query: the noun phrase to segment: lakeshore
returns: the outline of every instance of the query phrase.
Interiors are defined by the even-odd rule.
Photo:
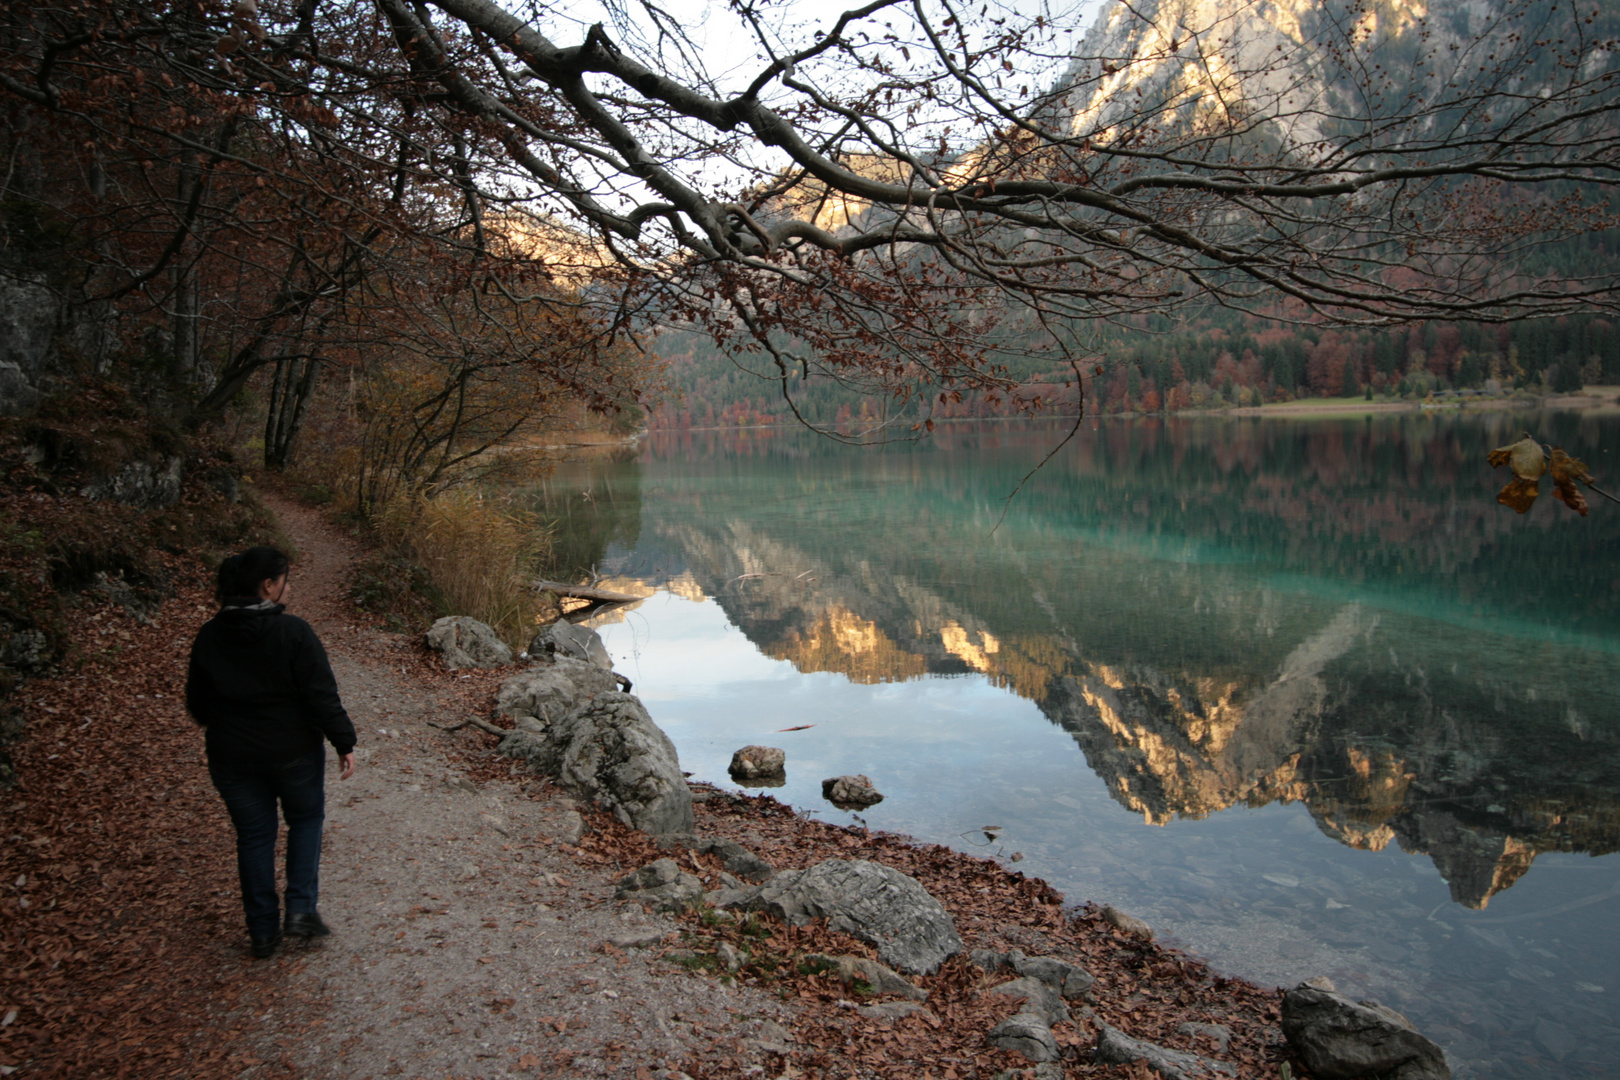
[[[870,954],[869,947],[822,929],[781,927],[745,941],[758,959],[729,974],[706,959],[737,933],[697,913],[674,920],[613,902],[615,881],[659,852],[649,841],[490,754],[491,735],[440,730],[468,712],[487,712],[496,686],[513,671],[447,672],[412,638],[380,632],[343,600],[357,546],[314,512],[274,499],[284,529],[299,548],[297,610],[321,632],[361,735],[361,774],[348,785],[330,781],[322,911],[338,932],[325,946],[286,949],[269,964],[246,959],[232,885],[229,827],[207,784],[198,738],[176,699],[189,634],[211,613],[203,583],[188,585],[144,623],[111,606],[84,611],[77,633],[113,636],[120,649],[75,673],[32,683],[18,696],[30,726],[12,750],[23,784],[0,798],[9,826],[27,839],[0,856],[8,880],[21,881],[9,930],[5,993],[16,1011],[1,1043],[8,1067],[43,1076],[252,1076],[666,1077],[921,1075],[988,1077],[1029,1063],[986,1044],[985,1031],[1008,1006],[984,997],[987,979],[962,956],[919,984],[931,991],[928,1013],[890,1020],[856,1012],[849,988],[794,961],[812,951]],[[1050,887],[1004,865],[898,837],[811,821],[770,800],[738,798],[698,785],[700,829],[753,845],[784,869],[830,857],[878,859],[912,874],[945,902],[970,947],[1072,955],[1098,978],[1096,1017],[1171,1046],[1213,1053],[1209,1024],[1225,1031],[1223,1059],[1244,1063],[1247,1075],[1275,1075],[1285,1060],[1275,992],[1221,977],[1194,959],[1108,927],[1094,910],[1072,908]],[[123,817],[119,843],[102,844],[60,800],[81,808],[117,806],[130,762],[163,782]],[[1068,1075],[1130,1077],[1136,1070],[1082,1060],[1095,1034],[1080,1022],[1057,1029]],[[121,716],[123,723],[78,729],[67,753],[58,750],[79,715]],[[692,868],[718,885],[719,867],[695,857]]]
[[[1398,1009],[1444,1042],[1459,1076],[1532,1077],[1551,1067],[1599,1077],[1616,1032],[1611,1001],[1616,883],[1609,810],[1619,786],[1607,736],[1616,688],[1613,604],[1563,576],[1564,550],[1603,551],[1616,522],[1605,503],[1583,519],[1547,498],[1522,518],[1494,502],[1503,478],[1482,459],[1525,425],[1606,473],[1612,423],[1599,413],[1434,411],[1355,419],[1099,419],[1006,500],[1063,432],[1063,422],[942,426],[926,443],[850,452],[790,431],[748,439],[653,434],[635,455],[560,471],[530,503],[557,524],[557,555],[606,588],[649,598],[595,621],[610,650],[697,776],[720,776],[737,747],[762,742],[788,751],[788,777],[773,796],[829,822],[860,824],[822,799],[821,778],[863,772],[890,798],[860,815],[868,826],[1007,860],[1067,893],[1131,910],[1223,972],[1275,987],[1320,974]]]
[[[1547,780],[1569,771],[1561,746],[1580,738],[1588,794],[1605,790],[1600,730],[1567,722],[1605,712],[1575,699],[1607,693],[1602,599],[1560,608],[1560,580],[1525,579],[1544,591],[1510,599],[1549,617],[1546,628],[1368,582],[1294,606],[1273,584],[1263,620],[1250,611],[1242,560],[1211,543],[1143,546],[1121,531],[1082,531],[1084,560],[1067,543],[1005,580],[985,546],[956,542],[931,570],[945,503],[917,512],[903,492],[942,474],[889,454],[787,477],[728,457],[711,487],[656,468],[656,444],[636,472],[558,480],[590,505],[574,524],[622,539],[604,570],[636,570],[651,599],[602,628],[696,779],[700,826],[793,868],[827,856],[894,861],[940,896],[973,942],[1071,957],[1125,993],[1123,1014],[1095,1005],[1097,1020],[1208,1054],[1216,1047],[1182,1024],[1252,1023],[1255,1076],[1280,1063],[1272,986],[1322,972],[1372,975],[1356,992],[1392,1002],[1479,1068],[1472,985],[1432,980],[1440,950],[1477,941],[1508,950],[1534,1046],[1562,1048],[1570,1074],[1603,1037],[1602,984],[1576,965],[1603,967],[1604,864],[1573,853],[1604,843],[1603,820]],[[13,748],[24,786],[0,800],[19,837],[0,867],[16,887],[3,1064],[86,1076],[136,1063],[154,1076],[538,1076],[560,1069],[607,1075],[839,1074],[850,1044],[920,1075],[948,1029],[959,1076],[989,1076],[1020,1063],[985,1048],[984,978],[956,967],[939,974],[937,1019],[865,1016],[866,1001],[835,982],[772,978],[785,957],[860,948],[784,929],[761,970],[724,971],[722,946],[749,951],[731,928],[652,916],[614,900],[618,880],[655,855],[641,840],[492,753],[493,735],[438,730],[489,710],[497,685],[514,671],[446,673],[413,637],[388,634],[344,602],[356,541],[284,499],[278,504],[300,549],[298,611],[320,626],[367,744],[362,777],[331,792],[328,914],[344,938],[258,967],[245,961],[229,878],[229,834],[175,696],[186,641],[209,612],[202,567],[174,561],[177,597],[141,613],[113,601],[68,610],[72,638],[94,646],[83,669],[25,686],[26,738]],[[1425,758],[1398,737],[1419,714],[1406,706],[1376,758],[1340,733],[1336,711],[1299,699],[1323,745],[1239,724],[1214,749],[1132,711],[1163,685],[1189,693],[1141,651],[1177,642],[1178,663],[1236,668],[1202,641],[1227,641],[1286,684],[1376,703],[1384,652],[1424,671],[1449,720],[1471,723],[1474,758]],[[862,817],[819,822],[719,781],[731,750],[803,718],[810,730],[776,736],[789,750],[789,786],[776,795],[809,810],[820,797],[799,789],[837,771],[868,770],[891,798]],[[1495,733],[1467,689],[1481,647],[1556,632],[1568,667],[1531,672],[1509,770],[1492,758]],[[1257,505],[1238,486],[1256,426],[1192,423],[1176,435],[1177,476],[1223,512]],[[1428,474],[1466,462],[1491,433],[1448,443],[1449,421],[1412,418],[1426,454],[1421,484],[1400,499],[1403,520],[1432,531]],[[1035,486],[1002,535],[1018,550],[1067,528],[1051,511],[1093,502]],[[1047,478],[1120,475],[1134,498],[1153,497],[1151,455],[1124,474],[1109,457],[1131,446],[1107,440]],[[995,426],[943,451],[1016,465],[1044,435]],[[1151,950],[1062,901],[1044,878],[1076,900],[1111,901],[1162,931]],[[735,662],[748,633],[780,664],[766,693],[739,697]],[[1362,425],[1327,424],[1310,431],[1312,468],[1342,460]],[[666,655],[653,604],[685,614],[724,611],[727,627],[667,623],[687,652]],[[1067,645],[1016,621],[1047,609],[1017,600],[1033,586],[1067,625]],[[1541,970],[1561,983],[1575,1033],[1538,1015]],[[1112,618],[1110,580],[1162,613],[1152,625]],[[1004,489],[1002,474],[956,468],[949,501]],[[1229,973],[1274,963],[1293,967],[1243,982],[1161,946],[1167,932]],[[1287,930],[1199,942],[1203,926],[1238,917]],[[1459,764],[1502,780],[1476,810],[1454,776]],[[1076,1069],[1097,1032],[1077,1024],[1056,1032]],[[1106,769],[1106,786],[1081,784],[1069,769],[1076,746]],[[1546,577],[1547,521],[1531,518],[1526,554]],[[1493,491],[1487,471],[1480,495],[1441,499],[1452,526]],[[1572,959],[1543,928],[1548,911],[1587,947]],[[1454,548],[1392,537],[1407,558],[1453,559]],[[892,750],[873,744],[887,717],[917,720]],[[1288,769],[1255,788],[1240,769],[1270,756]],[[1449,624],[1467,631],[1469,652],[1435,658]],[[1124,831],[1117,803],[1171,828]],[[1288,809],[1290,848],[1258,829]],[[700,854],[682,864],[714,885],[722,870]],[[1258,490],[1287,493],[1298,479],[1259,475]],[[1175,771],[1156,772],[1152,746],[1173,746]],[[957,834],[994,825],[998,843],[981,847]],[[1098,701],[1129,722],[1105,736]],[[131,769],[154,786],[128,806]],[[1491,983],[1488,953],[1458,953]],[[1036,792],[987,803],[998,783]],[[935,753],[958,743],[978,749],[954,763]],[[850,506],[880,514],[884,529],[865,528]],[[802,461],[802,448],[773,443],[777,460]],[[667,513],[717,514],[725,530]],[[1377,560],[1363,528],[1352,550]],[[1568,803],[1545,829],[1532,815]],[[86,830],[65,804],[102,819]],[[977,717],[948,704],[960,688]],[[1511,842],[1489,848],[1499,818]],[[1148,440],[1151,426],[1109,425]],[[897,548],[851,545],[878,534]],[[736,499],[766,516],[737,518]],[[1022,740],[1044,733],[1033,759]],[[872,713],[848,708],[869,692]]]

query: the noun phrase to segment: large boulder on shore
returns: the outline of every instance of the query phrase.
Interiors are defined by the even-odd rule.
[[[612,659],[598,633],[592,629],[571,624],[565,621],[558,621],[538,631],[531,640],[528,647],[529,657],[538,660],[563,657],[592,664],[602,669],[612,671]]]
[[[768,912],[798,927],[818,918],[827,918],[829,927],[876,946],[882,962],[907,974],[933,975],[947,959],[962,951],[963,945],[952,920],[941,904],[916,880],[889,867],[865,860],[827,860],[805,870],[781,873],[762,886],[728,898],[729,905]]]
[[[511,649],[503,642],[491,627],[468,616],[448,616],[436,620],[426,634],[426,645],[442,655],[446,668],[453,670],[468,668],[489,668],[511,664],[513,660]]]
[[[515,732],[500,744],[503,754],[527,759],[535,771],[554,777],[560,786],[594,802],[625,823],[653,835],[691,834],[694,822],[692,798],[672,743],[650,718],[639,699],[629,694],[609,690],[598,695],[559,719],[554,719],[542,733]]]
[[[1313,1074],[1323,1080],[1345,1080],[1374,1075],[1387,1080],[1450,1080],[1451,1073],[1442,1048],[1418,1032],[1404,1016],[1372,1000],[1354,1001],[1340,994],[1326,977],[1307,981],[1285,994],[1282,1007],[1282,1026],[1286,1039]]]
[[[496,711],[498,715],[534,717],[548,724],[563,717],[600,694],[618,690],[618,684],[611,672],[582,660],[560,657],[548,665],[537,665],[502,682],[497,694]]]

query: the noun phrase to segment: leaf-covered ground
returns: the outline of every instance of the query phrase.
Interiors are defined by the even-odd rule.
[[[179,696],[189,639],[212,610],[198,561],[164,555],[174,595],[145,622],[116,604],[84,596],[61,610],[61,629],[75,645],[63,672],[26,683],[15,699],[27,719],[22,739],[10,747],[21,785],[0,795],[0,1068],[30,1077],[305,1077],[335,991],[327,988],[331,955],[289,953],[270,965],[247,959],[234,880],[231,830],[203,769],[200,735],[185,718]],[[958,957],[920,984],[931,991],[926,1012],[895,1021],[862,1017],[851,1006],[867,999],[800,961],[809,952],[872,954],[870,948],[818,925],[799,929],[756,920],[745,924],[691,914],[658,954],[595,948],[613,971],[647,970],[646,998],[684,1034],[678,1056],[635,1054],[645,1017],[623,1012],[623,1031],[502,1031],[516,1049],[464,1075],[540,1077],[577,1074],[567,1039],[598,1039],[594,1069],[623,1077],[877,1077],[982,1080],[1028,1063],[986,1043],[985,1033],[1014,1007],[982,991],[996,981]],[[1046,885],[993,862],[941,848],[808,820],[774,801],[712,793],[698,805],[698,831],[737,840],[786,870],[832,857],[876,859],[916,877],[950,909],[969,948],[1017,949],[1079,961],[1097,976],[1095,1014],[1133,1036],[1212,1055],[1213,1041],[1177,1029],[1186,1022],[1220,1023],[1234,1034],[1225,1058],[1249,1078],[1278,1076],[1285,1053],[1277,1023],[1278,993],[1219,977],[1194,959],[1114,932],[1093,910],[1071,907]],[[489,708],[503,672],[447,673],[411,643],[369,627],[367,618],[331,598],[327,581],[327,643],[337,660],[385,674],[440,722]],[[605,815],[587,812],[590,830],[576,845],[535,840],[496,846],[576,867],[551,905],[584,921],[611,906],[603,883],[665,853]],[[412,751],[494,789],[550,803],[558,793],[514,774],[513,763],[492,755],[493,737],[469,728],[450,736],[424,723],[403,730]],[[728,977],[744,995],[767,995],[789,1009],[791,1043],[773,1050],[699,1016],[680,1027],[681,1007]],[[1058,1028],[1067,1076],[1147,1077],[1142,1065],[1101,1067],[1088,1062],[1094,1031],[1083,1019]],[[353,542],[334,530],[303,530],[301,567],[346,545],[333,573],[354,565]],[[709,960],[726,940],[751,955],[734,977]],[[680,857],[714,886],[720,869],[712,856]],[[344,947],[398,950],[394,942],[354,941]],[[365,1034],[386,1052],[391,1027]],[[533,902],[510,895],[489,902]]]

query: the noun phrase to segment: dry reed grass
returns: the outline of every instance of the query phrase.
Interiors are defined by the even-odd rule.
[[[525,648],[541,604],[532,584],[537,565],[549,548],[549,535],[537,517],[468,486],[428,495],[395,497],[372,517],[382,543],[423,568],[445,614],[466,615],[488,624],[515,649]]]

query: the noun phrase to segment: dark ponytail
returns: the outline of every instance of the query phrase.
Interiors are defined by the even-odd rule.
[[[218,570],[216,586],[216,601],[223,606],[231,600],[258,600],[259,585],[264,581],[278,579],[288,572],[290,564],[288,558],[277,549],[267,546],[257,546],[223,560]]]

